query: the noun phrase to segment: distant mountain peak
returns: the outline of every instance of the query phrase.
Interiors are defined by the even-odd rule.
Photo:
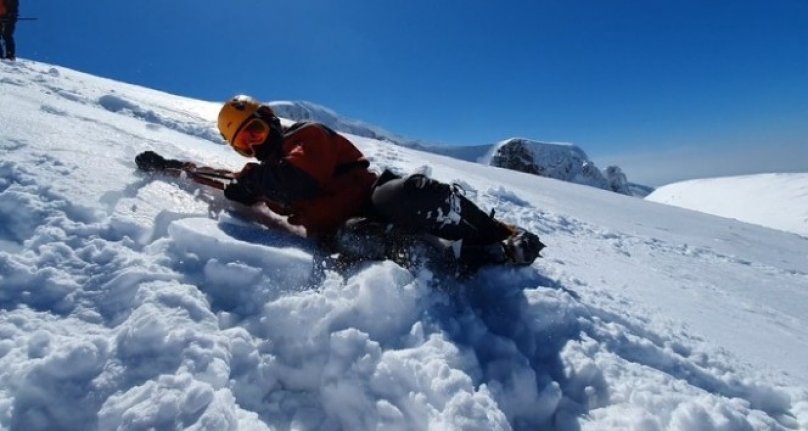
[[[477,162],[556,179],[595,187],[627,195],[644,197],[651,192],[653,188],[630,183],[620,168],[616,166],[611,166],[602,171],[591,161],[583,150],[574,144],[562,142],[544,142],[518,137],[510,138],[493,145],[475,146],[442,146],[432,145],[399,136],[379,127],[357,120],[345,117],[326,107],[307,101],[276,101],[268,103],[278,116],[296,121],[311,121],[324,124],[338,131],[368,138],[379,140],[406,147],[446,155],[460,159]]]
[[[493,145],[483,161],[491,165],[564,181],[581,184],[632,196],[644,196],[651,192],[650,188],[629,183],[626,176],[618,166],[610,166],[603,172],[592,162],[584,151],[574,144],[559,142],[544,142],[521,138],[510,138]]]

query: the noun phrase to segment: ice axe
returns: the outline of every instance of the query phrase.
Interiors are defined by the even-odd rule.
[[[224,190],[230,184],[237,181],[237,174],[231,171],[201,166],[197,166],[195,163],[171,159],[167,159],[152,151],[146,151],[137,155],[136,162],[139,170],[152,173],[161,172],[178,177],[184,176],[197,183],[220,190]],[[289,215],[289,210],[284,204],[270,200],[261,198],[259,200],[263,202],[274,212],[281,215]]]

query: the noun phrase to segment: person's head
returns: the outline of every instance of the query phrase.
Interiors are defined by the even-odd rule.
[[[217,125],[222,137],[240,154],[246,157],[259,157],[282,140],[282,132],[279,119],[275,115],[269,106],[260,103],[251,97],[243,95],[237,95],[224,104],[219,113]]]

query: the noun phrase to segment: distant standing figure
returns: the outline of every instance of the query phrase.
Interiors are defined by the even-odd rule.
[[[0,39],[3,43],[0,46],[0,57],[14,61],[16,57],[14,36],[13,36],[18,16],[18,0],[0,0]],[[3,49],[3,44],[5,47],[5,53]]]

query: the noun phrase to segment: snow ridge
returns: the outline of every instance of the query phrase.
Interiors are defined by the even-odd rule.
[[[671,184],[660,188],[645,198],[651,201],[663,203],[725,217],[733,218],[746,222],[795,233],[808,237],[808,173],[777,173],[693,180]]]

